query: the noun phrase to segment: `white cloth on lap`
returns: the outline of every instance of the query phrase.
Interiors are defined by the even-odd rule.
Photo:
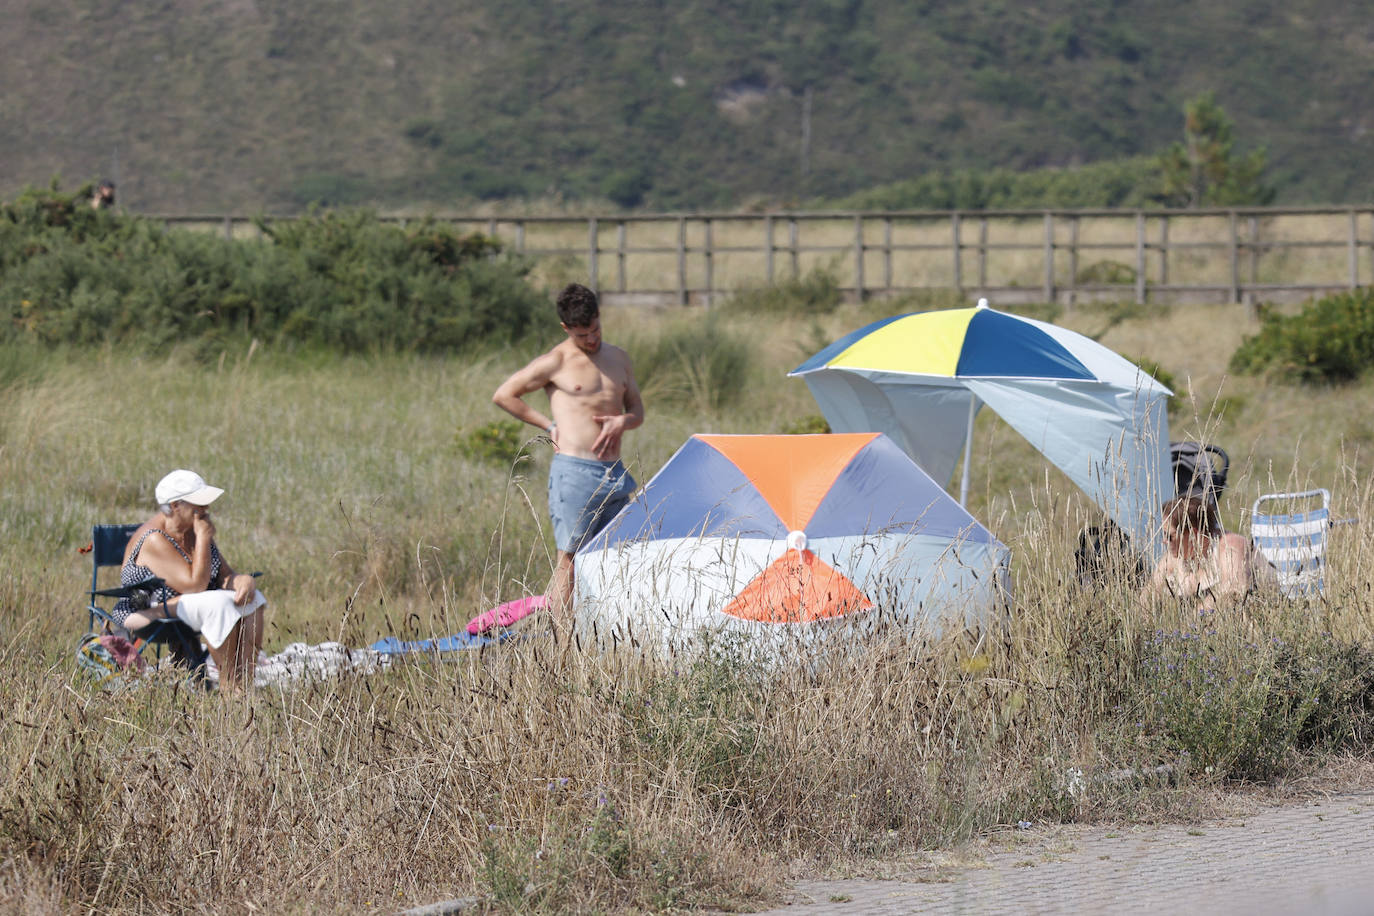
[[[202,635],[212,648],[218,649],[225,641],[236,623],[242,618],[250,615],[266,603],[265,597],[256,589],[246,605],[241,606],[234,604],[234,590],[220,589],[181,595],[176,608],[177,617]]]

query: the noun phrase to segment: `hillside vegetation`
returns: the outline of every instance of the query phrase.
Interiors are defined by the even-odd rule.
[[[676,208],[815,203],[926,175],[1075,166],[1157,155],[1182,137],[1183,103],[1210,91],[1234,120],[1241,153],[1265,147],[1278,202],[1364,202],[1374,198],[1374,181],[1364,167],[1371,123],[1364,95],[1374,68],[1374,27],[1358,8],[1331,0],[1132,4],[1051,0],[1032,7],[996,0],[961,3],[836,0],[606,4],[541,0],[509,4],[402,0],[379,8],[352,0],[238,0],[141,3],[4,0],[7,27],[0,34],[0,80],[6,88],[0,119],[0,196],[62,175],[69,186],[106,173],[118,180],[122,204],[144,212],[298,210],[315,201],[418,211],[459,209],[483,200],[522,198],[595,206]]]

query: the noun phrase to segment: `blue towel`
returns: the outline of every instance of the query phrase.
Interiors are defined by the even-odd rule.
[[[387,637],[373,643],[369,648],[385,655],[397,655],[413,653],[440,653],[478,649],[486,645],[500,643],[520,635],[508,630],[493,636],[472,635],[465,632],[442,638],[413,641],[403,641],[396,637]]]

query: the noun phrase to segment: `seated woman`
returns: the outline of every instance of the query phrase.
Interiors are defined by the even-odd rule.
[[[1163,528],[1165,540],[1165,552],[1145,586],[1146,596],[1171,596],[1187,602],[1196,602],[1197,610],[1216,610],[1218,601],[1233,603],[1244,598],[1258,587],[1276,582],[1274,571],[1253,547],[1250,541],[1238,534],[1222,532],[1215,502],[1200,496],[1178,496],[1163,504]]]
[[[176,618],[204,637],[220,673],[222,686],[232,687],[251,682],[262,641],[265,600],[251,575],[236,573],[224,558],[214,540],[216,529],[205,508],[223,493],[223,489],[207,485],[200,475],[188,470],[173,470],[158,483],[155,494],[160,510],[132,534],[121,571],[121,584],[127,586],[157,575],[166,584],[152,592],[147,608],[136,608],[130,599],[122,599],[112,609],[112,615],[136,636],[147,636],[156,618]]]

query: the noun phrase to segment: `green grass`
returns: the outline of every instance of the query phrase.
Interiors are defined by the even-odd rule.
[[[94,690],[74,671],[88,561],[77,552],[95,522],[138,520],[151,511],[151,487],[169,467],[190,466],[227,491],[215,508],[221,544],[236,566],[268,570],[269,652],[295,641],[365,644],[384,634],[446,635],[498,600],[545,588],[553,556],[543,497],[548,446],[535,442],[513,467],[459,447],[502,417],[488,401],[499,380],[555,338],[466,357],[400,355],[303,358],[265,348],[130,354],[121,349],[16,353],[0,394],[0,527],[7,573],[0,581],[0,695],[13,713],[0,723],[0,907],[30,911],[268,908],[281,912],[399,907],[474,893],[511,912],[635,912],[757,904],[774,899],[791,864],[836,865],[962,839],[1004,823],[1198,814],[1227,775],[1266,779],[1310,771],[1331,754],[1368,748],[1364,646],[1371,645],[1373,537],[1365,523],[1332,533],[1331,600],[1300,614],[1277,602],[1218,619],[1209,644],[1223,660],[1263,666],[1226,699],[1245,728],[1223,728],[1203,713],[1208,668],[1162,685],[1150,659],[1178,659],[1174,642],[1147,652],[1150,639],[1189,627],[1188,616],[1142,606],[1120,585],[1092,595],[1070,588],[1075,533],[1096,515],[1083,498],[996,417],[979,418],[970,509],[1013,550],[1015,607],[1006,630],[983,642],[898,640],[862,654],[767,672],[727,648],[691,663],[650,659],[633,650],[560,652],[542,638],[446,664],[403,665],[384,675],[221,699],[170,686],[108,695]],[[1370,384],[1311,390],[1225,376],[1225,361],[1249,326],[1239,307],[1079,311],[1064,320],[1119,350],[1166,365],[1185,397],[1174,435],[1217,440],[1234,458],[1226,524],[1244,530],[1245,507],[1261,490],[1331,485],[1337,516],[1374,517],[1365,456],[1374,436],[1352,405],[1368,401]],[[627,437],[627,463],[644,481],[694,432],[779,432],[817,413],[804,385],[783,375],[824,341],[880,316],[883,304],[799,317],[776,312],[718,317],[721,332],[750,342],[748,370],[732,403],[701,396],[647,401],[647,424]],[[636,356],[683,332],[656,314],[607,310],[606,335]],[[1168,763],[1178,768],[1175,786],[1094,779],[1096,773]],[[1303,653],[1244,655],[1244,646],[1277,636]],[[1281,685],[1284,705],[1270,706],[1265,685]],[[1217,396],[1245,402],[1217,415]]]

